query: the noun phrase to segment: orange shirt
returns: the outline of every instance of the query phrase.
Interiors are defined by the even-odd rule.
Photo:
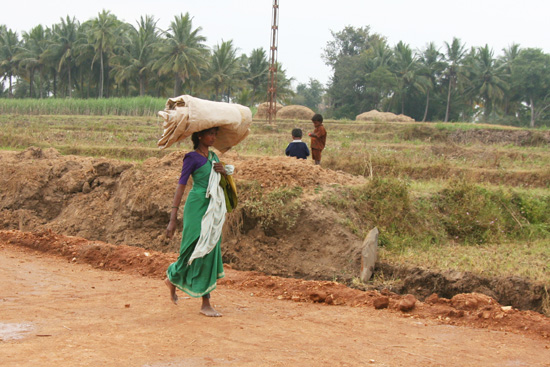
[[[313,134],[316,136],[311,136],[311,143],[310,145],[312,149],[314,149],[323,150],[325,146],[326,142],[326,136],[327,134],[325,129],[323,125],[320,125],[314,129]]]

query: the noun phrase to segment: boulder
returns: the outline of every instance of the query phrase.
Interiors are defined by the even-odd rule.
[[[360,277],[361,281],[366,282],[371,278],[374,272],[375,264],[377,260],[377,255],[378,239],[379,231],[375,226],[368,234],[365,239],[363,243],[363,247],[361,255],[361,268]]]

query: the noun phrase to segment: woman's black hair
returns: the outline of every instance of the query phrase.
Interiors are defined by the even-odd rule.
[[[217,131],[220,129],[217,127],[214,127],[207,129],[192,133],[191,139],[193,143],[193,149],[197,149],[199,145],[199,138],[205,134],[207,132],[213,129],[214,129]]]

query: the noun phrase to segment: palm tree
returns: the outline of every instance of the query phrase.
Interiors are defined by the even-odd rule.
[[[137,30],[133,25],[129,30],[128,42],[120,54],[115,57],[113,63],[113,68],[115,72],[115,80],[119,83],[123,83],[129,81],[136,81],[139,86],[139,95],[144,97],[152,69],[153,65],[156,60],[156,47],[159,41],[157,25],[157,21],[151,16],[140,17]]]
[[[263,48],[252,49],[249,59],[248,57],[247,74],[246,80],[252,88],[251,104],[254,105],[258,98],[264,98],[267,94],[269,63],[267,59],[266,52]]]
[[[38,71],[42,77],[42,73],[44,64],[43,55],[46,49],[46,33],[42,25],[38,25],[29,32],[23,32],[23,43],[19,48],[15,58],[19,63],[19,66],[26,70],[28,73],[29,89],[29,97],[33,98],[33,88],[35,73],[38,69]],[[40,96],[41,98],[43,92],[42,88],[39,88]]]
[[[451,102],[451,94],[453,89],[456,85],[457,80],[462,60],[465,54],[465,45],[461,44],[461,41],[455,37],[451,44],[445,42],[446,50],[445,60],[447,61],[447,66],[445,71],[445,75],[448,81],[448,89],[446,110],[444,122],[448,122]]]
[[[92,68],[95,61],[99,59],[100,66],[99,73],[99,98],[103,98],[104,84],[106,79],[108,82],[109,64],[109,59],[114,49],[116,41],[120,32],[120,22],[116,17],[108,11],[103,10],[102,12],[98,14],[98,17],[92,20],[88,35],[88,42],[93,45],[95,53],[92,63]],[[107,76],[104,75],[107,68]]]
[[[419,65],[409,45],[405,44],[401,41],[395,46],[394,53],[395,57],[391,65],[391,69],[397,79],[400,98],[401,110],[401,114],[404,114],[405,98],[407,94],[416,91],[424,92],[426,90],[428,79],[418,73]]]
[[[426,102],[424,114],[422,121],[426,121],[429,109],[430,97],[430,92],[432,88],[434,88],[440,75],[444,68],[444,64],[441,60],[443,56],[439,51],[434,42],[430,42],[422,52],[419,58],[420,72],[426,77],[428,81],[426,85]]]
[[[16,33],[10,29],[8,30],[3,25],[0,29],[0,69],[3,79],[7,79],[9,81],[8,98],[13,98],[13,77],[17,75],[18,62],[15,58],[20,42]]]
[[[74,66],[75,45],[77,40],[79,25],[78,21],[66,15],[66,19],[61,18],[61,23],[54,26],[53,33],[54,31],[54,40],[50,48],[51,52],[57,55],[58,59],[57,72],[61,73],[64,69],[67,77],[67,82],[66,87],[69,98],[72,98],[73,83],[72,78],[72,70]]]
[[[484,109],[484,119],[487,120],[492,112],[495,102],[503,100],[505,93],[509,86],[504,79],[506,77],[505,73],[504,64],[498,65],[493,57],[493,51],[486,45],[478,49],[472,61],[470,82],[473,94],[478,96],[483,101]]]
[[[234,48],[232,40],[226,41],[222,41],[221,45],[216,45],[213,50],[212,57],[209,66],[209,82],[214,85],[216,99],[218,99],[220,94],[220,89],[229,88],[238,71],[238,59],[236,55],[237,50]],[[228,89],[226,96],[227,98],[227,102],[229,102],[230,97]]]
[[[193,29],[192,20],[188,12],[184,15],[176,16],[170,25],[169,29],[165,34],[166,38],[160,46],[159,51],[160,57],[155,63],[154,67],[160,75],[174,75],[174,96],[178,95],[180,91],[180,86],[190,78],[194,76],[200,77],[200,67],[205,64],[205,59],[207,55],[207,49],[204,43],[207,39],[198,33],[203,29],[200,27]]]
[[[514,60],[517,58],[521,51],[520,45],[515,43],[514,43],[507,48],[502,50],[504,55],[500,57],[499,61],[504,64],[507,76],[506,80],[510,85],[512,82],[511,77],[513,74],[513,68]],[[520,101],[520,97],[515,88],[509,88],[506,92],[503,103],[504,114],[507,116],[512,115],[519,109]]]

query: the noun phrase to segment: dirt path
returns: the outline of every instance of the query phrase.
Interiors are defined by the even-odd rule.
[[[170,303],[167,290],[161,279],[118,271],[105,271],[92,266],[16,245],[4,240],[0,242],[0,366],[148,366],[152,367],[199,366],[295,366],[299,365],[356,366],[550,366],[550,339],[531,335],[444,324],[436,320],[366,307],[334,306],[323,304],[289,301],[255,293],[254,288],[242,289],[230,286],[243,275],[228,268],[228,280],[222,283],[213,294],[213,303],[225,316],[217,319],[204,317],[198,313],[199,301],[195,299],[182,299],[177,307]]]

